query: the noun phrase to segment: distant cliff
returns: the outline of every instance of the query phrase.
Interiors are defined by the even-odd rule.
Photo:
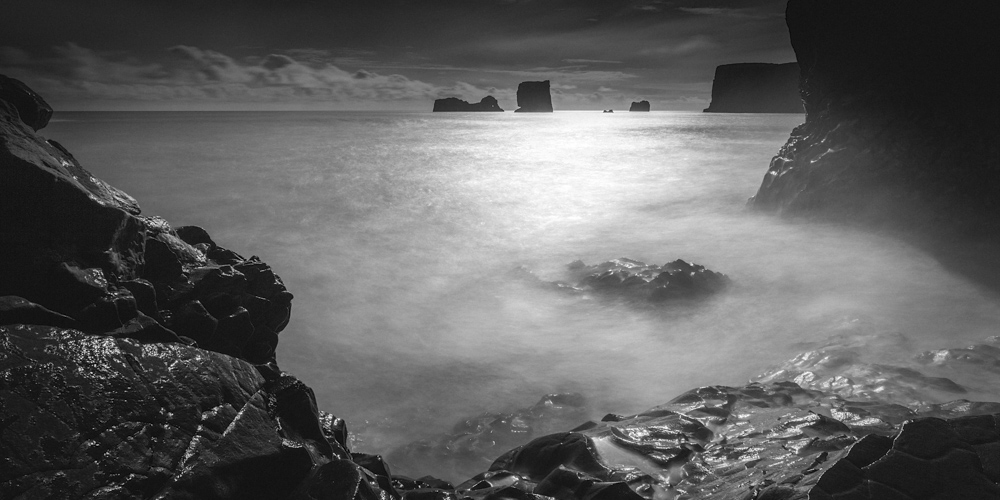
[[[504,110],[498,106],[498,102],[493,96],[486,96],[478,103],[472,103],[452,97],[435,100],[434,105],[433,112],[503,112]]]
[[[518,87],[517,94],[517,103],[519,107],[515,112],[553,112],[550,91],[550,80],[538,82],[521,82]]]
[[[799,63],[774,64],[762,63],[740,63],[717,66],[713,83],[711,105],[703,112],[744,113],[800,113],[804,111],[799,92]]]
[[[887,0],[790,0],[785,14],[792,45],[802,70],[801,91],[807,113],[805,123],[796,128],[772,162],[757,193],[749,203],[756,209],[832,219],[903,233],[938,254],[940,261],[1000,290],[1000,92],[1000,40],[994,29],[1000,21],[1000,3],[966,0],[945,4],[928,0],[900,3]]]
[[[629,111],[632,112],[650,112],[650,104],[647,100],[643,100],[638,102],[632,102]]]

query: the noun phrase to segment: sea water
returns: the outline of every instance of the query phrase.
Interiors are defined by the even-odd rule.
[[[759,185],[769,162],[803,115],[559,112],[551,114],[457,113],[59,113],[42,135],[60,141],[94,174],[138,198],[145,214],[162,216],[175,225],[202,225],[219,244],[270,263],[295,295],[291,323],[280,336],[278,363],[314,388],[320,407],[346,419],[364,451],[384,452],[402,444],[448,431],[455,422],[485,412],[527,407],[549,392],[581,392],[594,418],[610,412],[629,414],[666,402],[686,389],[709,384],[736,385],[851,324],[861,324],[866,333],[901,335],[907,342],[878,354],[890,361],[933,348],[960,347],[997,333],[1000,300],[942,269],[931,256],[891,238],[835,225],[796,222],[748,212],[744,205]],[[729,275],[735,284],[728,291],[701,304],[664,305],[656,310],[586,297],[562,295],[511,271],[520,267],[547,281],[565,278],[566,264],[579,259],[591,265],[619,256],[660,264],[680,258]],[[434,472],[434,463],[421,470],[393,470],[414,476]]]

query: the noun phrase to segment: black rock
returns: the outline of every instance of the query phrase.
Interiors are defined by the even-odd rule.
[[[846,222],[896,233],[935,253],[943,264],[979,282],[1000,290],[1000,92],[1000,58],[985,55],[1000,53],[1000,39],[994,29],[1000,21],[1000,3],[961,0],[943,8],[939,2],[921,0],[901,4],[887,0],[808,1],[792,0],[787,4],[786,23],[801,71],[801,94],[807,113],[805,123],[793,130],[790,138],[773,159],[750,206],[759,210]]]
[[[550,80],[536,82],[521,82],[518,87],[517,92],[517,103],[519,107],[515,112],[553,112],[550,90]]]
[[[740,63],[717,66],[712,89],[712,99],[710,105],[704,112],[742,113],[803,113],[804,109],[799,92],[799,63],[772,64],[766,63]]]
[[[478,103],[472,103],[452,97],[435,100],[433,111],[436,112],[500,112],[505,111],[499,105],[497,100],[491,96],[486,96]]]
[[[649,101],[643,100],[638,102],[632,102],[629,111],[632,112],[650,112],[650,105]]]
[[[0,101],[6,101],[13,106],[22,122],[37,131],[45,127],[53,114],[53,110],[44,99],[19,80],[0,75]]]

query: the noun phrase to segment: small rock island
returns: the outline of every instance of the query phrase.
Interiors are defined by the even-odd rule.
[[[488,95],[477,103],[472,103],[453,97],[438,99],[434,103],[433,112],[503,112],[504,110],[500,107],[496,98]]]
[[[799,66],[797,62],[781,64],[759,63],[742,63],[717,66],[714,79],[710,106],[703,112],[740,113],[803,113],[804,109],[799,92]]]
[[[517,96],[517,103],[519,107],[515,112],[553,112],[550,90],[550,80],[538,82],[522,82],[518,85]]]
[[[629,111],[632,112],[650,112],[650,104],[648,100],[643,100],[638,102],[632,102]]]

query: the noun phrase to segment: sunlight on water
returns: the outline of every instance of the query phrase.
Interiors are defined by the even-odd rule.
[[[277,270],[295,296],[291,325],[280,335],[279,364],[314,387],[321,407],[345,419],[375,451],[448,430],[457,420],[484,412],[529,406],[547,392],[578,391],[587,395],[596,419],[607,412],[632,413],[663,403],[683,391],[704,384],[737,384],[802,349],[798,343],[821,340],[858,317],[870,333],[903,332],[913,343],[881,357],[909,356],[924,349],[961,346],[995,334],[1000,312],[995,299],[947,272],[932,258],[896,240],[838,227],[787,222],[744,212],[745,199],[756,191],[769,160],[803,117],[795,115],[564,112],[549,115],[340,113],[66,114],[42,132],[60,141],[97,175],[137,197],[147,214],[162,215],[176,225],[203,225],[221,245],[261,257]],[[668,307],[658,311],[561,295],[517,278],[510,271],[522,265],[546,280],[565,279],[565,265],[579,258],[591,264],[622,256],[659,264],[681,258],[730,275],[733,289],[696,307]],[[417,476],[426,471],[396,471]]]

